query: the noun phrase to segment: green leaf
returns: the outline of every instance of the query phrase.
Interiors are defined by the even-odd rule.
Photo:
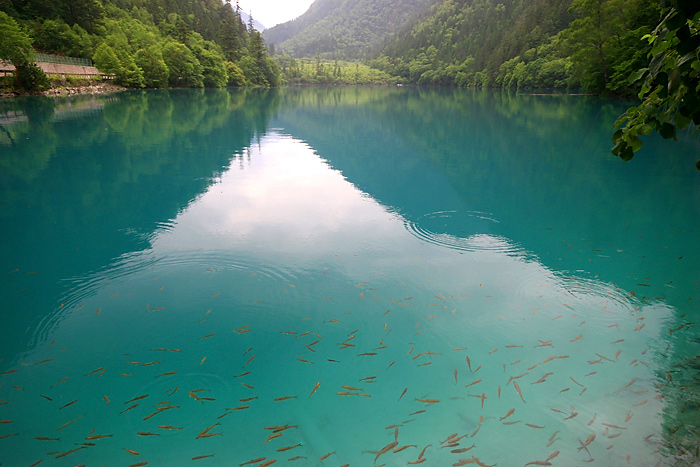
[[[634,152],[632,148],[629,146],[627,146],[621,151],[620,156],[623,161],[627,161],[631,160],[634,156]]]
[[[681,74],[680,69],[676,68],[671,72],[668,81],[668,90],[669,94],[674,94],[679,88],[681,84]]]
[[[680,113],[678,113],[674,115],[674,123],[678,129],[683,129],[687,127],[691,122],[690,118],[685,116]]]
[[[658,128],[659,134],[665,139],[669,139],[673,138],[675,141],[676,137],[676,128],[675,126],[667,122],[662,124],[660,128]]]
[[[642,78],[644,75],[648,70],[648,68],[643,68],[638,70],[631,75],[628,80],[629,84],[632,84]]]
[[[686,17],[682,12],[678,11],[674,14],[665,20],[664,25],[670,30],[676,30],[683,26],[686,22]]]
[[[643,144],[641,140],[636,136],[629,136],[627,139],[632,150],[634,152],[638,151],[642,146]]]

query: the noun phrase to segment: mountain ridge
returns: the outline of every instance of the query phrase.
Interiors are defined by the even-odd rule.
[[[374,0],[316,0],[304,14],[295,19],[265,30],[263,36],[268,44],[274,44],[276,51],[298,57],[318,56],[329,59],[355,59],[364,57],[386,37],[397,32],[432,4],[434,0],[388,0],[381,2]]]

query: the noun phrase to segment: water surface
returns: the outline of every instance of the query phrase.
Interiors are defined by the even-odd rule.
[[[23,98],[2,102],[0,147],[3,326],[0,331],[0,457],[3,465],[150,465],[236,465],[260,458],[253,466],[276,459],[276,465],[465,465],[469,463],[509,466],[538,461],[559,465],[691,465],[698,460],[700,345],[696,328],[700,295],[700,177],[694,168],[700,144],[688,134],[675,143],[650,137],[634,160],[625,164],[609,154],[611,123],[630,103],[582,96],[531,96],[449,89],[352,87],[267,90],[194,90],[126,92],[107,97],[60,99]]]

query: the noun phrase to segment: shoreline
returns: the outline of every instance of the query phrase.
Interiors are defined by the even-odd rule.
[[[14,98],[28,96],[42,96],[53,97],[84,94],[101,94],[127,90],[127,88],[116,85],[110,82],[100,82],[96,83],[85,83],[66,86],[64,83],[59,84],[46,91],[31,93],[22,93],[11,91],[0,90],[0,99],[9,98]]]

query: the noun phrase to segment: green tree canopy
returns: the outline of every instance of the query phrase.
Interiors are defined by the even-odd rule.
[[[191,50],[185,45],[179,42],[171,41],[162,46],[164,60],[169,70],[169,85],[175,87],[203,87],[204,83],[203,69],[201,64]]]
[[[121,65],[119,60],[113,49],[106,43],[102,43],[95,52],[93,56],[93,62],[96,68],[104,73],[116,74],[121,72]]]
[[[143,70],[145,87],[152,88],[159,88],[168,86],[169,70],[163,58],[160,47],[155,46],[150,47],[138,50],[134,56],[134,60],[137,66]]]
[[[31,37],[22,30],[15,20],[5,13],[0,10],[0,60],[6,60],[11,62],[15,66],[16,88],[32,91],[45,89],[49,87],[48,79],[42,70],[37,67],[33,62],[34,54]]]
[[[34,50],[32,44],[32,38],[22,30],[16,21],[4,12],[0,11],[0,41],[0,59],[10,61],[15,67],[21,64],[33,61]]]

